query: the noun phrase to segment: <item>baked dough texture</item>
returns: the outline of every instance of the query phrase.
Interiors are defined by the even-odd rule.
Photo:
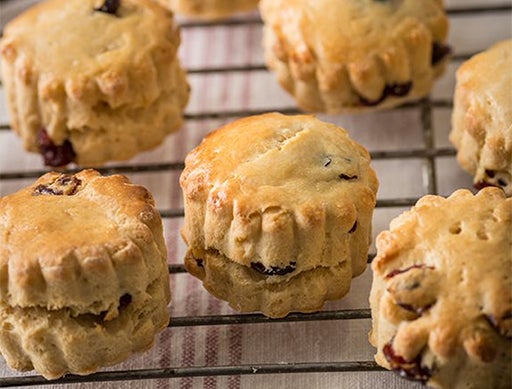
[[[428,95],[436,78],[443,73],[450,49],[446,44],[448,28],[448,20],[441,0],[412,0],[390,1],[362,0],[262,0],[259,5],[264,24],[264,37],[263,41],[267,66],[276,73],[278,81],[296,100],[301,109],[312,112],[347,113],[391,108]]]
[[[390,229],[379,234],[376,241],[377,255],[372,263],[373,277],[370,299],[372,322],[370,341],[377,349],[376,360],[379,365],[397,372],[403,377],[421,381],[435,388],[458,389],[509,389],[512,385],[512,199],[506,197],[502,189],[485,188],[475,195],[464,189],[457,190],[447,198],[431,195],[424,196],[413,208],[391,221]]]
[[[167,265],[167,258],[160,216],[155,208],[152,196],[145,188],[131,183],[122,175],[104,176],[93,170],[84,170],[75,174],[46,173],[31,186],[0,199],[0,353],[11,368],[24,371],[33,369],[48,379],[54,379],[68,373],[84,375],[92,373],[101,367],[121,362],[133,353],[143,351],[152,346],[155,334],[167,326],[169,319],[168,304],[171,298]]]
[[[180,44],[180,34],[171,12],[150,0],[122,0],[118,8],[110,9],[100,0],[47,0],[34,6],[10,22],[5,28],[1,44],[2,74],[12,128],[22,139],[26,150],[43,153],[47,165],[58,166],[73,162],[81,166],[99,166],[110,160],[128,160],[138,153],[158,146],[168,134],[179,129],[182,124],[182,113],[189,97],[189,86],[177,55],[177,50]]]
[[[182,235],[188,247],[185,264],[189,272],[201,280],[208,291],[227,302],[238,311],[259,311],[270,317],[282,317],[293,311],[308,312],[320,310],[326,300],[339,299],[348,292],[352,278],[365,271],[371,235],[371,220],[376,201],[378,182],[367,150],[349,138],[345,130],[307,115],[286,116],[276,112],[237,120],[209,134],[202,143],[188,154],[180,181],[184,195],[185,217]]]
[[[221,19],[229,17],[237,13],[250,11],[256,9],[259,0],[157,0],[161,3],[173,10],[177,14],[181,14],[190,17],[204,19]]]
[[[498,42],[488,49],[474,56],[461,65],[456,72],[456,82],[450,139],[458,151],[457,160],[462,167],[474,176],[475,187],[479,189],[489,185],[501,187],[508,196],[512,196],[512,39]]]

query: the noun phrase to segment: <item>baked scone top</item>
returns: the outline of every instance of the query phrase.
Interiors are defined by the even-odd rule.
[[[159,277],[166,262],[166,250],[163,238],[161,218],[155,209],[152,195],[142,186],[132,184],[122,175],[104,176],[93,170],[85,170],[73,175],[54,173],[47,173],[30,186],[0,199],[0,300],[11,307],[41,307],[51,310],[66,308],[73,314],[105,314],[107,319],[116,317],[120,300],[125,295],[135,296],[146,291],[148,285]]]
[[[313,268],[331,255],[322,251],[325,231],[347,233],[356,225],[358,213],[369,219],[374,207],[378,183],[375,173],[370,166],[370,156],[366,149],[349,138],[347,131],[307,115],[289,116],[271,113],[237,120],[209,134],[198,147],[188,154],[181,180],[185,201],[197,206],[188,208],[183,235],[190,247],[218,250],[231,259],[248,266],[256,260],[266,267],[286,267],[298,257],[308,259],[297,263],[297,270],[303,271],[302,264]],[[363,225],[371,223],[366,219]]]
[[[460,350],[476,360],[489,362],[496,358],[497,343],[512,337],[512,199],[506,199],[502,190],[495,188],[486,188],[475,195],[467,190],[458,190],[447,198],[430,195],[423,197],[411,210],[404,213],[391,222],[389,231],[381,232],[377,238],[377,255],[371,266],[376,278],[384,282],[385,294],[380,300],[381,309],[386,319],[397,326],[395,337],[384,340],[393,348],[387,353],[399,356],[407,361],[414,361],[426,345],[440,359],[455,357]],[[394,306],[382,306],[388,303]]]
[[[150,0],[121,0],[119,8],[113,8],[108,12],[100,10],[104,4],[105,0],[48,0],[35,5],[5,26],[1,49],[5,61],[20,61],[19,69],[24,69],[26,80],[40,80],[38,85],[40,97],[54,99],[67,95],[93,104],[100,100],[105,101],[113,108],[126,104],[143,107],[157,98],[160,90],[156,62],[170,63],[175,57],[180,38],[172,13]]]
[[[346,1],[328,0],[278,0],[264,2],[265,14],[277,17],[271,21],[276,25],[281,23],[281,28],[288,31],[287,37],[291,40],[299,54],[301,49],[305,51],[310,47],[314,48],[317,54],[328,62],[339,63],[357,62],[367,57],[369,53],[374,52],[405,49],[405,47],[394,47],[397,43],[398,34],[403,33],[406,27],[425,25],[432,32],[434,41],[441,42],[445,40],[447,34],[448,24],[443,7],[443,0],[429,0],[419,3],[415,0],[385,1],[369,0]]]

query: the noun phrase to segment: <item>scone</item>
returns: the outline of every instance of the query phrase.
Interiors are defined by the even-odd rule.
[[[145,188],[130,183],[126,177],[118,175],[105,177],[93,170],[85,170],[75,174],[47,173],[30,186],[16,193],[0,198],[0,353],[11,368],[24,371],[34,369],[48,379],[55,379],[67,373],[86,375],[101,367],[121,362],[133,353],[143,351],[152,346],[156,334],[168,324],[170,293],[166,251],[163,235],[161,218],[155,208],[152,196]]]
[[[485,188],[476,195],[465,189],[457,190],[447,198],[431,195],[424,196],[412,209],[392,220],[389,231],[381,232],[376,239],[377,255],[372,264],[373,282],[370,297],[373,324],[369,340],[377,349],[376,360],[379,365],[397,372],[403,377],[423,382],[432,387],[451,389],[510,389],[512,385],[512,198],[506,198],[502,190],[495,188]]]
[[[479,189],[489,185],[502,187],[508,196],[512,196],[512,43],[512,39],[497,43],[487,50],[474,56],[459,67],[456,73],[456,82],[450,139],[457,150],[457,160],[462,167],[474,176],[474,186]]]
[[[259,5],[264,24],[264,46],[267,65],[271,70],[275,71],[279,82],[297,101],[299,107],[306,111],[334,113],[357,112],[390,108],[426,96],[431,90],[434,80],[443,72],[450,50],[446,44],[448,23],[442,0],[414,0],[392,1],[360,0],[262,0]]]
[[[187,270],[202,281],[205,288],[219,298],[227,301],[236,310],[243,312],[258,311],[269,317],[283,317],[292,311],[309,312],[320,310],[326,300],[339,299],[348,292],[352,278],[365,271],[371,235],[371,220],[376,201],[378,182],[366,149],[349,138],[345,130],[306,115],[286,116],[276,112],[237,120],[209,134],[202,143],[188,154],[180,181],[184,196],[185,215],[182,236],[188,247],[185,262]]]
[[[12,128],[22,139],[26,150],[42,153],[46,165],[59,166],[74,162],[81,166],[99,166],[110,160],[125,160],[159,145],[168,134],[178,129],[182,123],[182,112],[188,100],[189,88],[184,72],[177,57],[180,35],[172,13],[151,0],[47,0],[34,6],[10,22],[5,28],[1,44],[2,74]]]
[[[220,19],[229,17],[237,13],[250,11],[256,9],[259,0],[157,0],[162,4],[169,7],[177,14],[184,15],[190,17],[204,19]]]

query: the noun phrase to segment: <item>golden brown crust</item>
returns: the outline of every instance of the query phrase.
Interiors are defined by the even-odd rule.
[[[492,185],[502,187],[508,196],[512,196],[512,106],[511,101],[512,79],[512,40],[506,40],[495,44],[487,50],[474,56],[459,67],[456,74],[456,85],[450,139],[458,150],[457,159],[461,166],[470,173],[474,175],[474,182],[477,187]]]
[[[448,27],[448,20],[443,9],[443,2],[438,0],[417,1],[411,0],[396,2],[365,0],[338,1],[334,0],[261,0],[260,9],[264,23],[264,42],[267,65],[276,72],[281,85],[296,98],[299,106],[307,111],[337,113],[389,108],[426,95],[430,92],[434,79],[442,73],[447,57],[437,58],[434,48],[445,49]]]
[[[229,17],[237,13],[249,11],[256,9],[259,0],[158,0],[159,2],[168,7],[178,14],[182,14],[189,17],[204,19],[220,19]]]
[[[185,76],[176,54],[181,39],[171,12],[149,0],[124,0],[115,15],[94,10],[103,4],[97,0],[48,0],[32,7],[5,26],[1,44],[3,80],[7,95],[12,127],[23,140],[26,150],[39,152],[38,136],[43,127],[54,145],[63,145],[66,141],[70,141],[76,155],[75,162],[83,166],[99,165],[109,160],[121,160],[131,158],[137,153],[157,146],[167,134],[178,129],[182,122],[182,112],[188,100],[189,90]]]
[[[365,269],[369,244],[371,220],[378,184],[375,173],[371,168],[369,154],[364,148],[351,140],[343,129],[308,116],[288,116],[273,113],[238,120],[208,135],[199,146],[188,154],[180,181],[185,197],[185,221],[182,234],[192,257],[202,259],[203,252],[212,250],[234,262],[273,277],[274,282],[287,282],[301,273],[321,267],[334,267],[347,260],[348,274],[355,276]]]
[[[0,351],[11,366],[33,367],[51,379],[70,371],[79,374],[88,373],[90,369],[125,358],[127,349],[137,351],[139,343],[151,344],[155,333],[167,324],[169,317],[166,307],[170,299],[166,262],[167,258],[160,217],[154,206],[153,198],[145,188],[130,183],[126,177],[118,175],[104,177],[94,170],[84,170],[73,175],[54,173],[47,173],[30,186],[0,200],[0,313],[6,325],[0,334]],[[99,356],[94,367],[87,367],[90,362],[65,366],[67,355],[53,371],[52,352],[67,347],[64,343],[80,325],[84,337],[95,337],[90,331],[105,331],[102,326],[112,327],[112,332],[100,338],[110,343],[95,345],[98,350],[104,347],[112,349],[109,355],[118,355],[113,360]],[[128,343],[116,352],[116,342],[134,334],[134,343]],[[151,325],[152,331],[144,329],[144,337],[135,336],[136,326]],[[38,338],[54,344],[53,349],[45,350],[45,346],[37,343]],[[37,323],[39,338],[34,333],[35,329],[26,324],[28,318]],[[84,353],[83,348],[75,354]],[[75,355],[68,358],[79,358]]]
[[[489,387],[503,389],[510,387],[512,380],[511,352],[512,348],[512,279],[509,274],[512,267],[511,247],[512,199],[506,199],[502,190],[495,188],[485,188],[476,195],[466,190],[458,190],[446,199],[438,196],[424,196],[411,210],[404,213],[391,222],[389,231],[382,232],[377,238],[377,255],[372,265],[374,277],[370,298],[373,324],[369,340],[377,348],[376,361],[382,366],[399,371],[410,378],[421,380],[435,387],[456,389]]]

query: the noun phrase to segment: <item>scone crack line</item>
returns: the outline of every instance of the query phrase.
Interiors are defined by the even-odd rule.
[[[259,160],[265,159],[269,153],[276,152],[284,152],[287,150],[284,150],[289,143],[293,142],[296,138],[300,137],[302,133],[309,129],[302,127],[298,129],[290,128],[280,128],[279,137],[274,138],[272,143],[267,147],[263,150],[255,148],[252,154],[248,156],[245,160],[238,164],[236,169],[234,169],[230,176],[237,176],[237,171],[241,169],[246,165],[255,163]]]

